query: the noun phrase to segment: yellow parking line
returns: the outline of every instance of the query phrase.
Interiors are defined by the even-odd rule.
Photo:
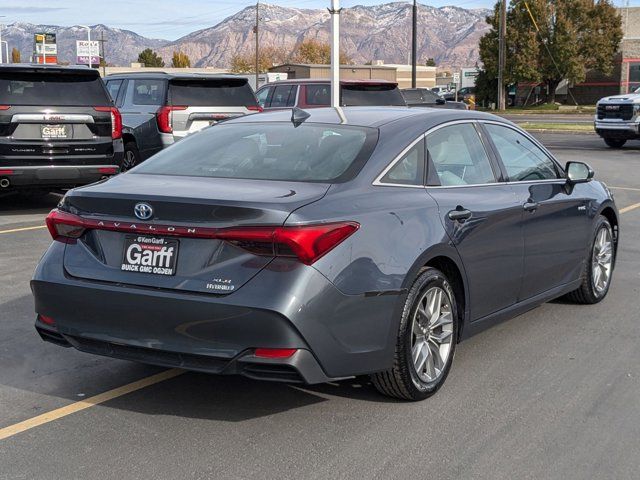
[[[612,186],[608,186],[609,188],[622,190],[635,191],[640,192],[640,188],[626,187]]]
[[[125,385],[105,392],[75,403],[51,411],[15,424],[0,429],[0,440],[2,440],[30,429],[56,420],[69,415],[141,389],[154,384],[173,378],[184,373],[184,370],[176,369],[171,369],[162,372]]]
[[[640,208],[640,203],[635,203],[637,204],[630,205],[619,210],[619,213],[622,214],[631,211],[635,209]]]
[[[0,234],[12,233],[26,231],[40,229],[46,228],[46,226],[44,225],[40,225],[38,226],[24,227],[20,228],[5,230],[0,230]]]

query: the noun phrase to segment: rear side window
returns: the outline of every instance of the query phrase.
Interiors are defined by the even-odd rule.
[[[258,103],[261,107],[265,107],[271,89],[270,87],[266,87],[259,90],[256,95]]]
[[[133,105],[162,105],[164,102],[164,87],[165,83],[163,80],[153,79],[137,79],[129,82],[130,86],[130,100]]]
[[[171,105],[198,106],[257,106],[257,102],[252,90],[246,79],[183,79],[175,79],[170,81],[169,90],[169,100]]]
[[[490,124],[485,124],[487,129],[494,143],[511,181],[527,181],[559,178],[554,162],[537,146],[523,135],[511,128]]]
[[[85,74],[45,72],[33,73],[23,73],[1,72],[0,77],[0,103],[5,105],[54,106],[104,106],[109,105],[111,101],[103,85],[102,81],[98,76]]]
[[[330,85],[326,84],[311,84],[306,86],[305,100],[307,105],[320,106],[328,106],[330,103],[331,94],[330,91]]]
[[[406,103],[399,89],[393,84],[364,84],[360,85],[343,85],[341,90],[342,98],[342,105],[347,106],[406,106]]]
[[[381,180],[381,183],[391,184],[412,185],[423,185],[424,177],[424,141],[420,140],[393,166]]]
[[[377,129],[340,125],[309,124],[305,123],[296,127],[291,122],[263,122],[259,123],[237,123],[221,124],[184,139],[169,148],[158,153],[135,169],[131,173],[205,177],[314,182],[326,182],[343,181],[354,176],[366,161],[374,147],[377,139]]]
[[[106,82],[107,89],[108,91],[110,96],[114,102],[117,100],[118,93],[123,82],[123,80],[112,80]]]
[[[497,181],[491,166],[490,161],[474,125],[468,123],[440,128],[427,136],[427,147],[430,168],[434,168],[438,177],[430,175],[430,179],[435,177],[441,186],[471,185],[493,183]]]

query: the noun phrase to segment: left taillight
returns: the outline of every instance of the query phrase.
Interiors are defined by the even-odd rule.
[[[246,107],[248,111],[263,112],[264,108],[258,105],[250,105]]]
[[[58,241],[65,242],[74,241],[82,235],[86,228],[82,218],[72,214],[55,209],[49,213],[46,219],[46,225],[53,239]]]
[[[110,112],[112,129],[111,132],[112,139],[118,139],[122,138],[122,118],[121,114],[117,108],[112,106],[107,106],[103,107],[94,107],[94,110],[101,112]]]

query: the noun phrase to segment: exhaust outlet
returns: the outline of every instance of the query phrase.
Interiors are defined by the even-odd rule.
[[[8,188],[10,185],[10,180],[7,178],[3,178],[1,179],[0,180],[0,188]]]

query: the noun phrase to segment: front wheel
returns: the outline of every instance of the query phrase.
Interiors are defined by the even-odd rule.
[[[612,148],[621,148],[625,145],[626,141],[625,139],[608,138],[604,138],[604,143],[605,141],[606,145]]]
[[[568,294],[568,298],[576,303],[587,304],[594,304],[600,302],[607,295],[610,285],[612,277],[615,251],[614,247],[613,232],[610,224],[606,218],[602,216],[596,221],[595,233],[591,245],[591,253],[586,264],[581,285],[578,289]]]
[[[407,400],[422,400],[434,394],[443,384],[450,370],[454,355],[458,328],[458,313],[454,294],[447,278],[442,272],[434,268],[427,268],[417,278],[410,290],[404,306],[397,339],[393,367],[389,370],[371,375],[374,386],[383,394]]]

